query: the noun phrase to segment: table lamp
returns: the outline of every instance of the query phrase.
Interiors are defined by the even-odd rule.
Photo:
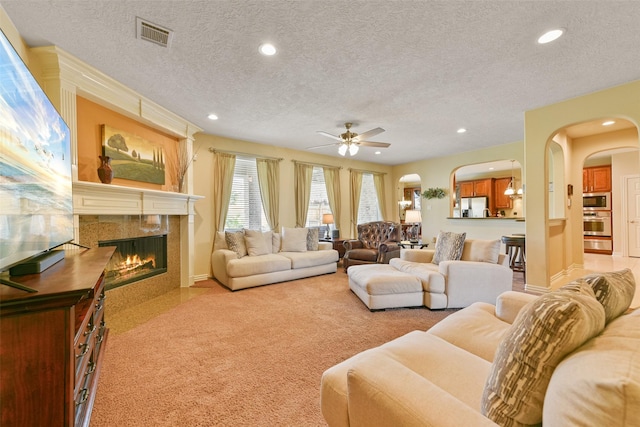
[[[326,224],[327,226],[325,238],[330,240],[330,226],[334,221],[333,214],[329,213],[327,213],[322,215],[322,224]]]
[[[409,240],[413,242],[418,242],[418,224],[422,222],[421,215],[421,211],[417,210],[406,210],[405,223],[409,223],[413,224],[411,231],[411,236]]]

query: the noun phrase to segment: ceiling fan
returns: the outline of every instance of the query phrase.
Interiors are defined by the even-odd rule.
[[[360,134],[350,131],[353,123],[345,122],[346,132],[339,135],[335,135],[322,131],[318,131],[319,134],[339,141],[331,144],[325,144],[308,148],[309,149],[315,149],[335,145],[339,146],[338,151],[340,155],[345,156],[348,151],[351,156],[354,156],[358,151],[360,146],[376,147],[385,148],[390,146],[389,143],[366,141],[366,139],[383,132],[385,130],[379,127]]]

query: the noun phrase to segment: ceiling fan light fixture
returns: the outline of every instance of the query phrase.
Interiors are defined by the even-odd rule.
[[[359,148],[357,145],[353,144],[350,145],[349,146],[349,154],[352,156],[356,155],[359,149]]]
[[[348,148],[348,145],[346,144],[341,144],[339,147],[338,151],[340,155],[345,156]]]

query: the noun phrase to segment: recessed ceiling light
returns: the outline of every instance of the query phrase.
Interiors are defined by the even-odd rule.
[[[606,121],[601,124],[604,126],[609,126],[615,124],[615,121],[611,120],[607,121]]]
[[[376,155],[380,155],[381,153],[381,151],[376,151],[375,153]]]
[[[275,55],[277,51],[275,47],[272,44],[268,43],[264,43],[259,46],[259,52],[264,55],[266,56],[270,56]]]
[[[213,120],[218,120],[218,116],[217,115],[212,113],[212,114],[207,115],[208,119]]]
[[[560,28],[561,29],[557,29],[551,30],[545,33],[541,36],[537,40],[539,44],[545,44],[553,41],[557,39],[564,34],[564,29]]]
[[[461,134],[466,132],[467,130],[464,128],[460,128],[457,130],[458,131],[456,132]]]

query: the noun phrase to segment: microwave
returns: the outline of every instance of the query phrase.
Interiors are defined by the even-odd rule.
[[[602,193],[583,193],[583,210],[604,210],[611,211],[611,192],[604,192]]]

